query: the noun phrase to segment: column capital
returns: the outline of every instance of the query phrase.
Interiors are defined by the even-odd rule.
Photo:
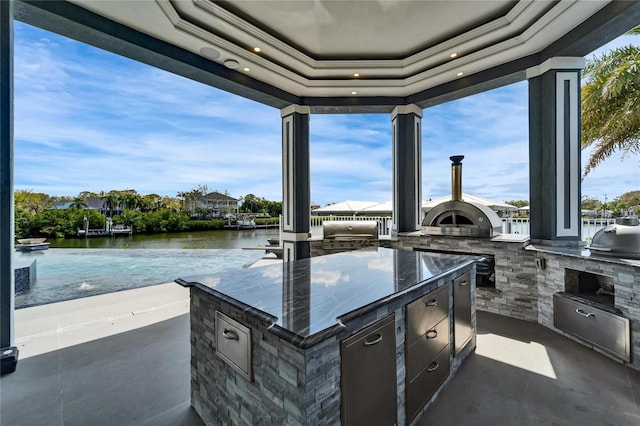
[[[584,68],[586,62],[584,57],[551,57],[539,65],[526,69],[526,79],[537,77],[551,70],[579,70]]]
[[[396,116],[400,114],[404,115],[409,114],[414,114],[421,118],[422,118],[423,111],[422,108],[415,104],[409,104],[405,105],[399,105],[395,107],[391,113],[391,120],[394,120]]]
[[[294,113],[305,114],[310,114],[310,108],[311,107],[302,105],[293,104],[281,109],[281,117],[285,117],[290,115]]]

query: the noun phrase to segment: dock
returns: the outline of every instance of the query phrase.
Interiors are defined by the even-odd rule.
[[[268,245],[264,246],[248,247],[244,247],[243,250],[264,250],[267,257],[271,254],[275,255],[276,259],[282,259],[283,253],[283,248],[280,244],[280,239],[272,237],[268,239]]]
[[[120,227],[117,225],[110,230],[104,229],[88,229],[86,230],[82,229],[78,229],[77,236],[86,238],[93,237],[106,237],[124,235],[132,235],[133,232],[131,227]]]

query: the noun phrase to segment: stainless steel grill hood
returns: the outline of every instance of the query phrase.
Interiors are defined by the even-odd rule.
[[[593,253],[591,254],[625,258],[640,259],[640,226],[637,218],[633,217],[616,218],[616,223],[599,230],[595,233],[590,244],[587,248]]]
[[[502,221],[492,209],[481,204],[470,202],[465,202],[462,198],[462,162],[464,155],[451,156],[452,166],[452,200],[441,203],[428,212],[422,224],[422,232],[429,235],[440,235],[470,237],[482,237],[488,238],[501,234]]]

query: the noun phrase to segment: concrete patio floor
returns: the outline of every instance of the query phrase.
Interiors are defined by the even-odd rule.
[[[21,351],[17,372],[0,378],[0,425],[202,425],[201,420],[190,407],[188,291],[173,283],[20,310],[16,312],[17,343]],[[640,425],[640,374],[537,324],[478,312],[478,347],[418,425]]]

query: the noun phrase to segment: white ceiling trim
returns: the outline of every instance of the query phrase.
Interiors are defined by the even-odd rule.
[[[605,6],[609,0],[584,1],[570,0],[561,1],[545,12],[549,2],[519,1],[506,15],[403,59],[389,60],[315,60],[226,10],[210,0],[135,2],[135,13],[109,2],[95,2],[87,0],[73,0],[74,3],[128,26],[200,55],[200,49],[207,46],[215,48],[221,53],[220,58],[211,60],[222,64],[225,59],[237,59],[243,67],[249,67],[248,76],[299,96],[348,96],[355,90],[358,96],[406,96],[461,78],[456,75],[460,70],[467,76],[540,51]],[[238,44],[210,32],[194,23],[199,21],[207,23]],[[256,54],[250,50],[254,45],[262,48],[264,54]],[[461,56],[453,60],[449,60],[449,54],[455,52]],[[361,78],[353,78],[354,71],[360,73]]]

